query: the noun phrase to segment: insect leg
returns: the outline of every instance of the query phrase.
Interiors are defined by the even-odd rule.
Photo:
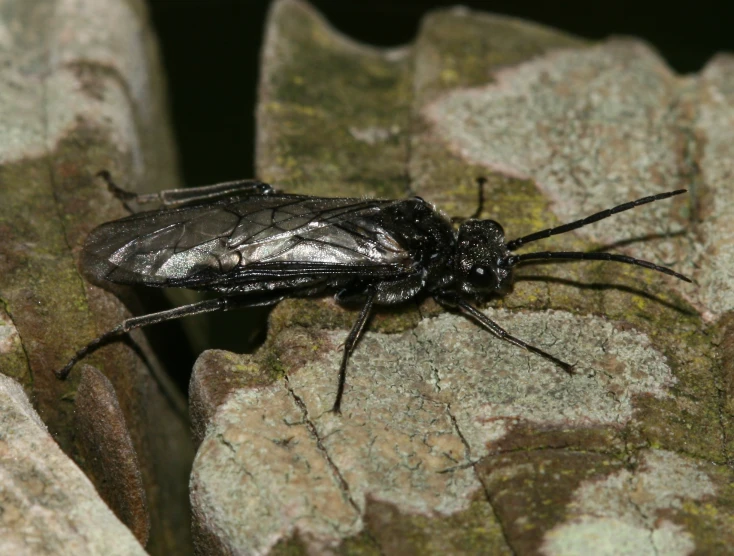
[[[206,186],[167,190],[156,193],[146,194],[137,194],[123,189],[116,185],[108,171],[104,170],[99,172],[97,176],[103,179],[111,192],[123,202],[134,201],[139,204],[144,204],[157,202],[169,207],[191,202],[209,200],[239,194],[254,194],[263,195],[273,193],[273,188],[268,184],[253,179],[223,182]]]
[[[484,177],[477,177],[476,180],[478,190],[478,194],[477,207],[475,211],[468,219],[477,219],[481,214],[483,210],[484,206],[484,186],[488,180]]]
[[[443,305],[453,308],[457,308],[465,315],[473,319],[486,329],[497,337],[501,339],[539,355],[554,363],[570,375],[574,374],[573,365],[567,363],[538,348],[527,343],[511,335],[497,324],[475,308],[463,300],[454,296],[438,295],[433,297]]]
[[[55,371],[57,378],[65,381],[74,365],[86,356],[111,340],[138,328],[184,317],[209,312],[246,307],[262,306],[276,304],[285,297],[281,295],[274,297],[235,298],[229,297],[223,297],[215,299],[202,301],[159,312],[130,318],[124,321],[114,328],[102,334],[77,351],[71,359],[62,369]]]
[[[375,296],[375,291],[370,289],[367,293],[367,299],[363,307],[344,344],[344,352],[340,368],[338,386],[336,398],[332,410],[333,413],[340,413],[340,407],[345,385],[346,377],[346,371],[348,360],[356,345],[364,332],[366,323],[370,315],[372,309]]]
[[[469,220],[479,218],[483,210],[485,201],[484,186],[487,182],[486,177],[477,177],[476,181],[478,192],[477,207],[472,215],[468,217],[456,216],[451,218],[452,223],[460,225]]]

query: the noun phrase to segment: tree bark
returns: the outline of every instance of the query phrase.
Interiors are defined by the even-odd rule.
[[[730,329],[722,326],[732,308],[732,223],[724,214],[734,201],[731,184],[734,85],[731,56],[716,57],[699,75],[677,77],[648,45],[630,38],[591,43],[524,21],[457,8],[428,14],[411,46],[384,50],[357,44],[332,29],[308,4],[294,0],[279,0],[272,6],[263,53],[258,114],[258,177],[285,191],[316,195],[400,197],[419,195],[453,216],[468,216],[475,210],[475,177],[488,177],[484,217],[499,220],[511,239],[653,193],[688,187],[689,195],[656,203],[545,242],[534,250],[614,250],[672,267],[697,279],[693,286],[638,267],[609,263],[538,265],[521,268],[512,292],[483,310],[513,334],[578,366],[572,378],[544,360],[500,341],[455,314],[441,314],[431,301],[378,313],[350,362],[342,415],[331,415],[342,343],[356,315],[327,300],[285,301],[272,312],[267,345],[250,357],[208,351],[198,360],[192,393],[203,437],[191,479],[196,535],[222,553],[302,552],[427,553],[674,553],[726,551],[732,544],[732,482],[731,366],[722,362],[714,338],[730,344]]]
[[[123,342],[102,348],[84,361],[106,373],[110,383],[92,368],[81,385],[81,372],[76,368],[67,382],[60,382],[52,372],[62,367],[77,349],[130,315],[115,295],[85,283],[77,266],[77,257],[85,236],[97,224],[126,215],[121,205],[94,176],[102,169],[110,171],[120,183],[140,192],[177,184],[175,155],[166,113],[164,85],[156,46],[143,2],[47,0],[32,2],[4,1],[0,13],[1,56],[0,103],[0,292],[0,371],[20,383],[61,448],[86,472],[107,503],[153,554],[187,553],[190,549],[187,479],[193,454],[187,424],[152,378],[147,365]],[[54,459],[49,488],[62,490],[70,500],[57,505],[39,496],[30,502],[48,511],[48,526],[24,537],[22,521],[13,527],[14,549],[1,552],[36,552],[38,539],[53,554],[78,546],[78,553],[103,552],[102,544],[85,544],[84,530],[101,518],[89,507],[88,494],[76,496],[65,481],[71,462],[61,464]],[[53,546],[56,525],[71,531],[61,549]],[[34,493],[32,483],[14,487]],[[42,454],[12,454],[16,458],[38,457]],[[132,338],[147,350],[142,337],[134,334]],[[113,539],[121,533],[109,532]]]

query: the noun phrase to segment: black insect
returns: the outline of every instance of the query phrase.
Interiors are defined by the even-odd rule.
[[[92,281],[161,287],[179,287],[220,292],[221,297],[129,319],[81,348],[57,376],[65,379],[75,363],[102,344],[139,327],[204,312],[275,304],[288,297],[311,297],[334,291],[338,303],[361,301],[362,309],[346,340],[333,412],[340,412],[349,357],[362,335],[374,305],[389,305],[405,302],[420,294],[428,294],[446,308],[457,309],[496,336],[550,360],[570,374],[573,366],[511,335],[466,301],[503,293],[512,280],[512,268],[525,261],[554,259],[607,260],[642,266],[690,282],[688,278],[672,270],[624,255],[594,252],[535,252],[518,255],[512,252],[528,243],[574,230],[638,206],[684,193],[679,190],[646,197],[597,213],[586,218],[506,242],[502,226],[493,220],[476,220],[483,206],[482,180],[479,181],[479,209],[455,231],[453,223],[420,197],[403,200],[382,200],[347,198],[326,198],[279,193],[266,183],[248,180],[142,196],[126,192],[115,185],[106,171],[99,174],[120,199],[162,203],[165,208],[141,213],[101,225],[90,234],[83,249],[82,266]]]

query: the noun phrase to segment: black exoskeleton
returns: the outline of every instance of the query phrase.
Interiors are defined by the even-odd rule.
[[[224,183],[200,188],[167,191],[151,195],[136,195],[117,188],[106,171],[99,173],[112,191],[124,201],[161,202],[165,208],[135,214],[100,226],[91,233],[83,249],[82,267],[92,282],[188,288],[222,293],[221,297],[139,317],[132,317],[79,350],[57,376],[65,379],[75,363],[102,344],[133,329],[163,321],[205,312],[275,304],[288,297],[308,297],[333,292],[338,302],[362,301],[362,309],[346,340],[333,412],[340,412],[349,358],[363,332],[374,305],[389,305],[404,302],[420,294],[429,294],[444,306],[461,311],[496,336],[546,358],[572,374],[573,366],[512,336],[466,301],[502,293],[512,281],[512,270],[518,263],[535,259],[606,260],[643,266],[691,282],[687,277],[667,268],[619,254],[572,252],[533,252],[516,256],[514,251],[533,241],[573,230],[637,206],[685,193],[685,189],[654,195],[608,209],[583,219],[506,242],[503,228],[493,220],[468,219],[455,232],[453,223],[423,199],[381,200],[346,198],[324,198],[278,193],[268,184],[251,180]],[[480,180],[479,216],[483,198]]]

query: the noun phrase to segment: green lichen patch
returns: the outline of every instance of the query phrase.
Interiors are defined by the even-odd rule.
[[[513,553],[507,545],[502,528],[493,509],[482,492],[477,494],[466,510],[447,515],[427,515],[404,513],[394,505],[378,501],[368,501],[365,511],[365,523],[379,544],[383,553],[400,554],[499,554]]]
[[[723,441],[723,450],[725,458],[730,464],[734,459],[734,313],[730,312],[722,318],[718,326],[711,333],[712,343],[718,346],[718,364],[713,367],[716,374],[716,384],[718,392]]]
[[[509,17],[487,14],[458,7],[445,10],[438,10],[426,16],[422,22],[420,33],[416,41],[416,50],[418,54],[418,62],[422,77],[420,95],[435,95],[436,91],[481,85],[487,82],[488,69],[518,64],[555,49],[566,48],[580,48],[589,43],[581,39],[555,29]]]
[[[216,375],[221,382],[219,388],[228,392],[244,387],[255,387],[271,385],[279,376],[279,374],[259,353],[254,355],[240,354],[219,350],[208,350],[201,354],[196,363],[195,372],[203,372]],[[207,387],[215,387],[218,380],[213,377],[207,380]]]
[[[17,380],[25,389],[27,395],[32,391],[31,374],[26,355],[23,350],[21,339],[16,328],[11,319],[6,307],[6,302],[0,298],[0,373]]]
[[[5,186],[0,211],[6,233],[3,237],[2,248],[6,256],[0,257],[0,294],[5,302],[5,308],[22,341],[27,370],[22,382],[33,386],[38,411],[56,433],[67,430],[71,417],[69,404],[59,404],[55,394],[65,388],[53,375],[52,371],[63,364],[79,342],[77,334],[90,338],[94,333],[86,316],[87,304],[75,266],[70,254],[64,227],[48,179],[48,160],[39,159],[12,164],[5,164],[0,171],[0,180]],[[61,433],[59,441],[68,448],[69,437]]]
[[[190,416],[195,440],[199,442],[203,439],[207,427],[218,408],[237,390],[243,388],[256,388],[270,385],[282,377],[276,355],[262,348],[256,355],[240,355],[220,350],[207,350],[200,355],[195,363],[189,389]]]
[[[379,50],[357,44],[338,34],[305,4],[294,2],[281,2],[274,5],[264,49],[264,71],[258,115],[261,132],[258,138],[258,175],[289,191],[334,196],[363,196],[391,197],[404,195],[407,187],[404,167],[408,152],[409,112],[411,93],[411,58],[408,50]]]
[[[345,556],[376,556],[385,554],[384,548],[374,534],[369,530],[364,530],[358,534],[344,540],[337,548],[336,553]]]
[[[606,455],[557,449],[519,452],[484,458],[477,466],[477,473],[502,526],[506,539],[514,553],[528,554],[537,552],[542,544],[545,533],[565,520],[573,491],[584,481],[593,482],[623,468],[622,462]]]
[[[636,455],[625,468],[610,469],[606,477],[587,478],[569,491],[570,501],[566,503],[563,522],[545,531],[541,551],[546,554],[584,554],[590,551],[615,552],[622,546],[636,554],[650,553],[685,554],[695,550],[707,553],[717,553],[731,541],[731,521],[732,509],[730,496],[722,491],[720,479],[729,474],[708,463],[661,450],[643,450]]]
[[[54,375],[78,349],[128,316],[123,306],[109,294],[88,285],[78,272],[76,256],[87,233],[98,223],[126,214],[119,204],[92,176],[101,169],[111,170],[118,178],[144,174],[146,180],[172,174],[173,152],[160,95],[162,91],[161,73],[155,63],[153,36],[131,9],[133,3],[121,2],[97,10],[94,4],[39,2],[35,3],[9,2],[2,8],[18,12],[0,20],[15,22],[7,38],[6,64],[2,67],[3,106],[0,110],[0,145],[2,196],[0,224],[3,241],[0,247],[0,297],[22,343],[27,370],[21,380],[31,390],[34,405],[61,447],[82,463],[90,461],[76,450],[73,418],[78,372],[62,383]],[[175,552],[186,543],[188,528],[180,525],[187,521],[185,475],[191,455],[187,429],[160,391],[132,350],[119,343],[101,349],[84,361],[105,369],[114,383],[141,469],[153,525],[149,548],[152,553]],[[85,471],[97,474],[90,465]]]
[[[357,318],[360,307],[353,305],[346,307],[340,305],[331,298],[326,297],[322,299],[290,299],[279,304],[272,312],[269,319],[269,334],[276,335],[281,331],[291,326],[300,326],[312,328],[320,328],[328,330],[337,329],[351,329]],[[370,320],[370,330],[388,333],[398,333],[415,326],[420,319],[420,311],[418,303],[414,301],[394,306],[376,308]]]

